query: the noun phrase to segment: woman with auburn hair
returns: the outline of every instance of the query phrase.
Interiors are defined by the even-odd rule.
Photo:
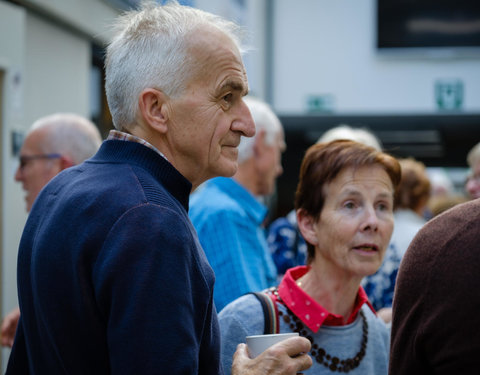
[[[278,286],[265,292],[275,307],[277,333],[297,332],[312,342],[311,354],[314,363],[309,373],[316,374],[327,374],[335,371],[356,374],[386,374],[388,369],[389,331],[381,319],[377,317],[360,284],[363,277],[375,273],[381,264],[393,229],[393,206],[395,189],[400,179],[400,165],[394,157],[370,147],[353,141],[341,141],[315,144],[308,149],[302,163],[295,199],[295,205],[299,227],[308,247],[307,265],[289,269]],[[247,294],[227,305],[219,315],[222,338],[222,361],[226,372],[230,369],[232,356],[238,343],[245,342],[245,336],[267,333],[265,327],[266,315],[258,298],[252,294]]]

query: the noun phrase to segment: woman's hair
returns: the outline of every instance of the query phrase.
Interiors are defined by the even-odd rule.
[[[431,191],[431,183],[424,164],[411,158],[406,159],[400,159],[399,162],[401,166],[401,179],[395,193],[394,205],[394,209],[402,208],[417,211],[421,205],[426,205]]]
[[[238,149],[238,163],[240,164],[252,157],[255,140],[257,135],[263,130],[265,133],[265,143],[268,145],[272,145],[276,142],[277,136],[283,132],[282,124],[271,108],[268,104],[252,96],[246,96],[243,100],[245,101],[250,111],[255,124],[256,130],[255,136],[251,137],[242,137]]]
[[[352,168],[356,169],[367,166],[379,166],[383,168],[390,178],[394,189],[397,187],[401,177],[401,168],[399,162],[392,156],[366,145],[354,141],[344,140],[338,140],[326,143],[318,143],[310,147],[307,151],[303,159],[300,170],[299,181],[295,195],[295,210],[302,209],[316,220],[320,219],[319,218],[325,202],[325,186],[330,183],[338,176],[340,172],[347,168]],[[315,250],[313,245],[307,243],[309,260],[313,260]]]
[[[145,88],[155,88],[174,98],[181,95],[198,70],[198,64],[189,51],[189,42],[193,33],[201,28],[215,28],[226,34],[235,44],[242,54],[240,42],[243,32],[237,25],[218,16],[197,9],[179,5],[177,1],[171,1],[161,7],[153,1],[143,1],[139,10],[130,11],[123,14],[114,26],[115,36],[107,48],[105,65],[106,71],[105,85],[107,98],[115,129],[128,130],[135,123],[138,107],[138,97]]]

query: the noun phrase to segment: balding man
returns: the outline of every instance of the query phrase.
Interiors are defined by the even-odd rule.
[[[37,120],[31,127],[25,139],[20,152],[20,162],[15,175],[15,180],[21,183],[25,192],[26,210],[30,211],[37,196],[43,187],[54,177],[63,170],[74,165],[79,164],[94,154],[101,144],[101,137],[97,128],[93,123],[81,116],[69,113],[56,113]],[[4,318],[1,328],[1,346],[12,347],[15,333],[20,315],[19,309],[15,308]]]

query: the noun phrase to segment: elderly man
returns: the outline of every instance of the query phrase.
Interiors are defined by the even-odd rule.
[[[198,192],[192,195],[190,215],[208,259],[215,272],[216,278],[214,295],[216,307],[220,310],[227,304],[247,292],[258,291],[274,285],[276,281],[276,269],[267,246],[264,229],[262,225],[268,209],[260,202],[259,197],[273,193],[276,179],[282,173],[281,154],[285,147],[283,128],[279,120],[268,105],[256,99],[246,97],[246,102],[254,119],[257,130],[255,138],[242,138],[239,148],[239,167],[237,173],[231,178],[218,177],[209,181]]]
[[[195,231],[187,215],[190,191],[209,178],[220,175],[229,176],[237,171],[237,149],[241,136],[253,136],[255,129],[249,111],[243,100],[248,84],[237,41],[235,25],[211,14],[170,2],[165,7],[149,2],[119,18],[116,36],[106,50],[106,93],[115,128],[93,158],[62,173],[43,189],[36,201],[23,234],[19,252],[18,275],[21,317],[6,374],[26,373],[143,374],[221,374],[219,325],[213,300],[214,275],[201,248]],[[310,346],[308,340],[294,338],[254,359],[249,359],[244,345],[239,346],[233,368],[233,374],[293,374],[310,366],[311,358],[304,354]]]
[[[26,210],[30,211],[35,200],[40,191],[53,177],[66,168],[79,164],[94,154],[101,144],[101,136],[96,126],[88,120],[76,114],[64,113],[57,113],[39,119],[31,126],[20,151],[20,162],[15,175],[15,180],[22,183],[22,187],[25,192]],[[12,347],[20,312],[17,307],[9,313],[3,320],[1,328],[1,345]]]

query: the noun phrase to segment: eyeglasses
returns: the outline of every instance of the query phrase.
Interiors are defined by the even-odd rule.
[[[54,159],[59,158],[63,155],[57,153],[53,153],[51,154],[46,154],[26,155],[20,155],[19,160],[20,164],[18,168],[23,169],[30,161],[40,159]]]

